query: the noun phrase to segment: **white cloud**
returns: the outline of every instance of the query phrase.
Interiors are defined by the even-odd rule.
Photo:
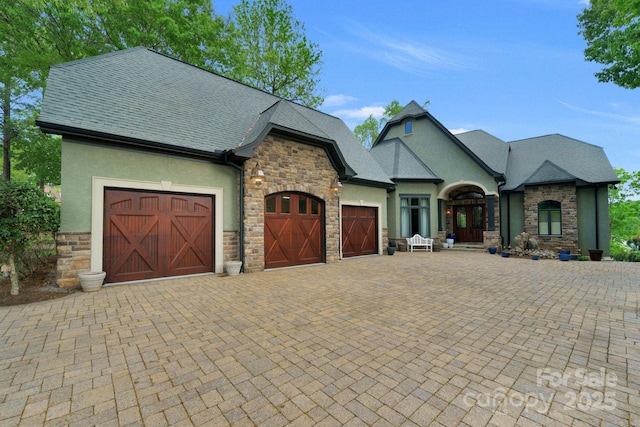
[[[471,130],[464,128],[457,128],[455,129],[449,129],[450,132],[455,135],[455,134],[459,134],[468,132]]]
[[[589,115],[622,121],[634,125],[640,125],[640,115],[635,114],[635,115],[628,112],[624,112],[624,114],[608,112],[594,110],[590,110],[579,107],[561,101],[557,101],[562,105],[572,110],[582,113],[589,114]],[[611,104],[611,107],[615,109],[621,109],[617,104]]]
[[[339,117],[344,120],[353,119],[366,120],[371,114],[374,118],[379,119],[384,114],[385,108],[382,106],[366,106],[358,109],[345,109],[332,112],[331,114],[335,116]]]
[[[357,100],[357,98],[348,95],[340,94],[335,95],[330,95],[325,98],[322,107],[336,107],[345,105]]]
[[[425,75],[435,68],[468,68],[468,60],[460,55],[410,40],[397,39],[387,34],[373,32],[356,22],[349,22],[349,30],[356,38],[350,40],[348,47],[372,58],[404,71],[418,75]],[[355,40],[359,41],[358,45],[353,44]]]

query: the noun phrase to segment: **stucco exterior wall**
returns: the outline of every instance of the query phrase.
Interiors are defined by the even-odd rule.
[[[513,244],[515,236],[525,231],[524,222],[524,193],[517,193],[503,194],[501,208],[502,208],[501,217],[501,231],[503,239],[503,246],[507,247]]]
[[[62,185],[61,226],[57,238],[58,261],[57,270],[57,282],[59,286],[74,286],[78,283],[77,276],[81,271],[102,270],[102,231],[103,193],[106,186],[164,191],[191,192],[216,195],[215,213],[214,264],[216,272],[222,272],[223,261],[237,259],[238,209],[238,171],[232,167],[178,157],[105,146],[65,139],[62,144]],[[105,187],[97,182],[107,183]]]
[[[204,161],[198,161],[172,156],[102,146],[74,141],[64,140],[62,146],[62,181],[61,232],[85,232],[91,230],[91,196],[92,180],[93,176],[156,182],[169,181],[175,184],[192,185],[207,187],[220,187],[224,189],[224,197],[223,202],[225,209],[223,225],[225,231],[238,230],[238,172],[231,167]]]
[[[410,237],[412,236],[401,236],[401,229],[400,200],[400,195],[413,195],[428,196],[430,199],[429,212],[429,220],[430,236],[422,236],[427,237],[436,238],[438,231],[438,198],[437,200],[438,190],[437,185],[432,183],[409,183],[401,182],[396,185],[395,191],[389,194],[389,199],[388,214],[390,227],[389,228],[389,238],[393,239]]]
[[[610,230],[608,204],[608,189],[605,185],[598,188],[580,188],[577,190],[578,224],[579,247],[582,255],[589,255],[589,249],[602,249],[604,257],[610,255]],[[596,240],[596,229],[598,233],[598,237]],[[596,212],[596,204],[597,206],[597,215]]]
[[[494,179],[449,138],[433,123],[429,120],[425,119],[418,120],[412,119],[405,119],[402,123],[389,129],[386,138],[398,137],[404,141],[418,157],[422,159],[436,175],[445,181],[438,187],[441,189],[452,183],[464,181],[481,184],[486,188],[488,193],[497,194],[497,184]],[[409,135],[404,134],[406,120],[412,120],[413,133]]]

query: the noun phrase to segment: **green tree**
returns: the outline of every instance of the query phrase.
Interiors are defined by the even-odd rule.
[[[323,101],[323,97],[318,94],[318,87],[322,53],[317,44],[308,40],[304,33],[304,24],[294,18],[292,7],[283,0],[241,0],[240,4],[234,7],[228,21],[231,36],[235,41],[235,55],[229,55],[233,62],[233,66],[228,75],[237,80],[286,99],[294,101],[313,108],[318,107]]]
[[[11,144],[16,139],[20,141],[22,154],[17,164],[28,169],[26,173],[36,176],[39,181],[52,179],[56,174],[48,165],[46,174],[42,167],[34,169],[37,164],[33,155],[45,144],[48,152],[56,154],[55,142],[42,135],[32,126],[33,110],[45,82],[49,66],[56,63],[73,60],[134,46],[144,45],[187,62],[212,69],[224,67],[225,37],[219,37],[224,31],[225,24],[223,19],[214,15],[211,2],[207,0],[160,0],[138,1],[116,0],[6,0],[0,11],[0,91],[2,99],[3,177],[9,181],[11,177]],[[47,161],[56,162],[57,158],[53,157]],[[212,45],[211,40],[220,40]]]
[[[583,37],[587,43],[587,47],[584,52],[586,60],[604,65],[603,69],[595,74],[599,82],[612,82],[624,88],[632,89],[640,86],[640,0],[591,0],[589,7],[584,9],[578,16],[578,26]]]
[[[7,262],[10,268],[11,282],[11,295],[19,295],[19,281],[16,263],[33,242],[37,241],[41,234],[55,232],[59,226],[59,205],[38,188],[26,183],[0,179],[0,253],[4,259],[2,261]]]
[[[36,104],[44,85],[50,65],[142,45],[197,66],[214,71],[283,97],[311,106],[318,106],[323,100],[316,94],[321,54],[317,46],[306,39],[303,25],[292,17],[292,8],[282,0],[257,0],[251,4],[245,0],[235,9],[235,21],[214,14],[212,1],[206,0],[4,0],[0,13],[0,100],[2,107],[3,177],[11,179],[11,144],[19,139],[22,156],[16,160],[19,167],[30,168],[25,172],[41,181],[46,174],[34,168],[33,156],[44,137],[36,135],[30,125],[31,113],[25,109]]]
[[[354,134],[361,142],[365,148],[370,149],[384,127],[384,125],[404,108],[397,100],[393,100],[386,106],[383,114],[379,120],[371,115],[361,124],[356,126],[354,129]],[[423,103],[423,107],[425,107],[431,102],[427,100]]]
[[[633,172],[629,172],[623,169],[615,169],[621,183],[615,185],[611,185],[609,189],[609,212],[611,227],[611,234],[613,243],[612,248],[628,250],[628,242],[640,240],[640,200],[633,200],[640,195],[640,171]]]
[[[46,184],[59,185],[61,180],[61,137],[54,135],[48,135],[43,133],[35,124],[34,117],[20,122],[21,128],[14,143],[13,157],[16,169],[26,173],[29,180],[38,185],[42,190]]]

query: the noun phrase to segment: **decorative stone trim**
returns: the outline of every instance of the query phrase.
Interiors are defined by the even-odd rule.
[[[253,157],[244,163],[245,178],[244,215],[244,268],[246,273],[264,270],[264,198],[270,194],[281,192],[297,192],[309,194],[324,201],[325,235],[325,262],[330,263],[339,261],[340,232],[339,227],[339,199],[330,193],[330,186],[337,173],[333,167],[326,152],[323,148],[308,145],[270,135],[254,150]],[[265,176],[265,182],[258,184],[251,182],[251,170],[259,161]]]
[[[525,232],[530,234],[530,237],[536,239],[540,249],[555,251],[566,249],[576,253],[579,247],[578,242],[578,224],[577,207],[576,186],[572,183],[566,184],[532,186],[525,188],[524,195],[524,216]],[[547,200],[553,200],[561,202],[562,235],[558,236],[538,235],[538,203]]]
[[[239,254],[239,244],[238,231],[224,231],[223,234],[224,262],[231,261],[237,261],[240,259]]]
[[[58,256],[57,265],[56,284],[60,287],[74,287],[79,285],[78,273],[83,272],[90,271],[91,267],[91,232],[60,232],[56,234],[56,247]]]

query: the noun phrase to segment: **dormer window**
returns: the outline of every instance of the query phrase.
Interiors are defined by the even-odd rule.
[[[405,135],[409,135],[412,134],[412,121],[409,121],[405,122]]]

